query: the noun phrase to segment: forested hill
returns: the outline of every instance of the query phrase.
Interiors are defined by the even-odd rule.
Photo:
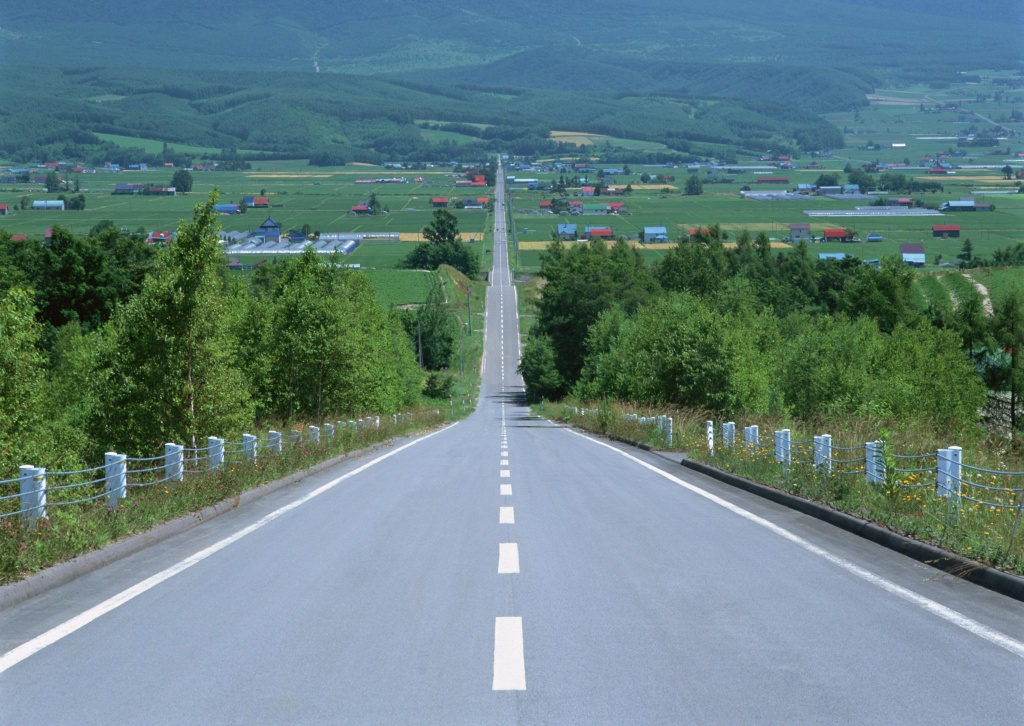
[[[880,84],[878,79],[865,71],[779,63],[713,63],[682,60],[648,59],[622,54],[607,53],[586,47],[561,48],[555,55],[557,62],[553,64],[551,54],[530,50],[477,67],[410,71],[394,77],[430,82],[467,83],[474,79],[486,79],[491,83],[509,87],[526,87],[601,93],[626,93],[708,98],[763,99],[800,107],[820,113],[849,109],[866,103],[866,95]]]
[[[499,79],[486,78],[487,64],[527,51],[546,57],[550,74],[559,74],[560,53],[571,47],[640,59],[689,63],[761,63],[908,72],[927,71],[932,74],[1019,64],[1023,7],[1019,0],[790,0],[646,0],[638,4],[615,0],[570,0],[558,4],[540,0],[457,0],[430,4],[417,0],[294,0],[286,4],[270,0],[179,0],[173,3],[149,3],[132,0],[53,0],[38,4],[11,0],[0,19],[0,62],[77,68],[84,65],[124,65],[170,68],[316,70],[376,74],[456,67],[476,69],[466,77],[486,85]]]
[[[76,158],[100,163],[118,158],[94,134],[114,134],[296,158],[314,158],[315,163],[453,158],[464,152],[483,154],[497,150],[526,154],[576,151],[557,148],[549,133],[552,129],[581,129],[616,137],[653,141],[689,159],[708,155],[726,159],[737,150],[839,148],[844,141],[838,129],[809,111],[755,99],[714,101],[633,95],[415,84],[352,75],[240,71],[228,74],[187,70],[121,69],[67,70],[9,67],[0,86],[0,156],[27,162],[44,158]],[[459,123],[460,152],[450,142],[431,145],[423,135],[424,120]]]

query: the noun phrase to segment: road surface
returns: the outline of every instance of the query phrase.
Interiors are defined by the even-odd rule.
[[[341,465],[0,614],[0,724],[496,724],[771,723],[1016,724],[1024,722],[1024,605],[958,580],[812,519],[694,474],[656,456],[610,444],[532,417],[522,401],[515,290],[510,279],[501,186],[499,181],[481,400],[476,414],[454,426]]]

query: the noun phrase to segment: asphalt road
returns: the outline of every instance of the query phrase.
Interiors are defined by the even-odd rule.
[[[757,723],[1016,724],[1024,723],[1024,605],[950,577],[819,522],[695,474],[656,456],[600,441],[531,417],[522,400],[515,293],[509,276],[499,188],[492,288],[488,292],[483,387],[478,411],[463,423],[338,466],[0,614],[0,724],[152,724],[367,723],[506,724]]]

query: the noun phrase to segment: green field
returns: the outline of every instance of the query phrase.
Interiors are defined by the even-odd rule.
[[[456,188],[450,171],[438,169],[401,173],[409,182],[398,184],[356,184],[356,179],[394,177],[400,174],[380,167],[352,166],[333,168],[313,168],[301,162],[266,162],[245,172],[193,171],[193,192],[175,197],[117,196],[111,194],[118,183],[168,185],[174,169],[117,172],[101,171],[76,177],[87,202],[85,211],[49,212],[19,211],[20,200],[56,199],[58,194],[47,194],[39,185],[23,184],[0,188],[0,204],[7,204],[13,212],[0,220],[0,227],[13,234],[42,235],[46,228],[59,224],[77,233],[86,233],[101,220],[110,219],[118,226],[147,231],[174,229],[212,189],[220,189],[220,202],[240,202],[244,195],[270,196],[271,209],[250,209],[246,214],[221,216],[221,226],[226,231],[255,229],[270,215],[280,222],[285,230],[309,224],[314,230],[324,232],[382,232],[419,233],[434,213],[430,202],[433,196],[473,197],[490,195],[490,189]],[[459,219],[463,238],[488,239],[493,222],[487,210],[451,210]],[[389,213],[371,217],[356,217],[349,212],[352,206],[367,199],[374,192]]]
[[[432,284],[438,281],[438,276],[436,272],[416,270],[375,269],[366,271],[382,304],[387,307],[413,305],[425,302]]]
[[[627,203],[629,212],[621,215],[555,215],[540,213],[539,201],[552,198],[552,192],[515,190],[514,195],[514,224],[518,241],[547,241],[559,223],[576,223],[581,234],[585,226],[611,226],[617,236],[637,237],[645,226],[664,226],[673,240],[691,228],[719,223],[731,239],[744,228],[754,234],[764,231],[774,240],[787,242],[790,223],[810,222],[813,236],[821,237],[825,228],[854,228],[861,239],[873,232],[883,235],[882,243],[813,243],[810,252],[846,252],[866,260],[898,253],[901,243],[924,242],[929,267],[934,267],[941,255],[941,261],[955,260],[966,238],[971,238],[976,256],[989,257],[994,250],[1024,241],[1024,194],[980,196],[996,208],[992,213],[947,213],[939,217],[808,217],[803,210],[839,210],[871,205],[871,200],[841,201],[814,197],[793,201],[757,201],[741,197],[740,190],[745,185],[756,191],[761,189],[752,171],[731,175],[732,183],[713,183],[705,170],[700,171],[705,193],[699,196],[687,196],[675,190],[637,190],[616,199]],[[945,191],[913,195],[930,205],[970,195],[979,188],[1006,186],[992,179],[993,170],[960,170],[956,175],[940,178]],[[800,183],[814,183],[823,171],[841,172],[843,164],[832,160],[824,170],[787,170],[776,172],[789,178],[789,185],[763,185],[765,190],[793,188]],[[616,186],[639,185],[640,173],[669,173],[677,179],[671,186],[682,187],[689,173],[686,169],[634,168],[631,175],[616,177]],[[931,236],[933,224],[955,223],[961,225],[961,238],[942,239]],[[586,201],[603,201],[597,197]]]
[[[122,147],[132,147],[141,148],[148,153],[155,154],[161,153],[164,148],[164,142],[145,138],[103,133],[94,133],[98,137]],[[201,157],[206,157],[219,154],[222,150],[217,148],[175,143],[168,143],[168,146],[178,152],[191,154]],[[248,150],[241,150],[241,153],[255,153]]]

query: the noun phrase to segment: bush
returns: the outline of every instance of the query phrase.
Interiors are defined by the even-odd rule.
[[[455,380],[452,374],[440,372],[434,372],[429,374],[424,385],[423,393],[427,398],[436,399],[447,399],[451,397],[453,392]]]

